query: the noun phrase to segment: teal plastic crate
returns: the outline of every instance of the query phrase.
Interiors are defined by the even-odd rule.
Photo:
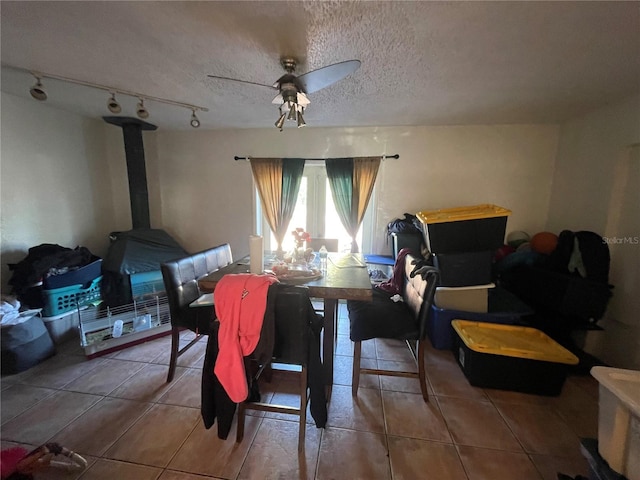
[[[77,308],[101,301],[101,291],[102,275],[96,278],[86,287],[81,284],[55,289],[47,289],[43,290],[44,300],[44,305],[42,313],[44,317],[50,317],[62,314],[73,310]]]

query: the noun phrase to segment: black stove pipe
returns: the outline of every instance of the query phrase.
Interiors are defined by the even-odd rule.
[[[123,132],[128,176],[132,221],[132,229],[150,229],[150,215],[144,149],[142,134],[142,130],[155,131],[157,126],[132,117],[122,117],[112,116],[102,118],[108,123],[121,127]]]

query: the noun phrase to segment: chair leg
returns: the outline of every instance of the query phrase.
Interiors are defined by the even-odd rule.
[[[236,441],[239,444],[243,439],[244,434],[245,414],[245,405],[242,401],[238,406],[237,424]]]
[[[298,452],[303,452],[305,445],[306,421],[307,402],[307,398],[308,372],[306,367],[302,365],[302,370],[300,376],[300,408],[298,450]]]
[[[171,353],[169,365],[169,370],[167,378],[167,383],[171,382],[174,376],[177,362],[179,346],[180,328],[173,326],[171,333]]]
[[[425,402],[429,401],[426,379],[425,355],[426,345],[425,341],[418,340],[417,344],[418,354],[418,374],[422,395]]]
[[[357,340],[354,344],[353,364],[352,377],[352,396],[357,396],[357,393],[359,385],[360,370],[361,352],[361,342]]]

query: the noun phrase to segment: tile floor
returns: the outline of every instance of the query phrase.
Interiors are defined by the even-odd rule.
[[[471,387],[458,367],[451,352],[431,349],[427,356],[431,400],[424,404],[415,379],[363,377],[357,399],[350,395],[352,352],[345,306],[341,305],[334,385],[327,428],[318,430],[308,417],[305,454],[297,455],[297,424],[292,417],[266,413],[248,417],[244,442],[235,444],[235,424],[227,441],[217,439],[217,428],[204,429],[200,416],[200,377],[206,341],[202,341],[181,357],[174,382],[166,384],[169,344],[169,336],[88,361],[75,341],[59,346],[57,355],[25,372],[1,378],[1,429],[2,449],[20,444],[30,448],[53,440],[86,457],[90,466],[81,473],[55,469],[35,475],[37,479],[181,480],[214,479],[353,479],[556,480],[558,471],[572,476],[588,474],[588,464],[580,450],[581,437],[597,437],[598,383],[589,376],[569,376],[559,397],[546,397]],[[363,343],[363,356],[370,365],[389,365],[411,361],[407,350],[398,342],[374,340]],[[295,381],[278,373],[263,390],[264,396],[278,395],[278,402],[295,402]]]

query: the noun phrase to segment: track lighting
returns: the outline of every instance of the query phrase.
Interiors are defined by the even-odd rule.
[[[136,106],[136,113],[139,118],[144,119],[149,118],[149,113],[144,104],[145,101],[151,101],[188,109],[192,111],[190,121],[190,125],[194,128],[198,128],[201,124],[196,114],[197,110],[207,112],[208,108],[162,98],[156,97],[105,85],[96,84],[89,82],[37,71],[31,71],[3,64],[2,66],[26,72],[32,75],[36,79],[36,83],[30,89],[30,93],[33,98],[40,101],[45,101],[48,97],[42,82],[43,78],[53,79],[66,82],[102,90],[108,92],[110,96],[107,102],[107,108],[111,113],[118,114],[122,112],[122,107],[116,99],[116,95],[123,95],[131,97],[138,98],[139,101]]]
[[[197,128],[200,126],[200,122],[197,116],[196,115],[195,108],[192,112],[190,123],[190,124],[193,128]]]
[[[117,114],[121,112],[121,107],[119,103],[116,99],[115,97],[115,93],[111,92],[111,98],[108,100],[107,105],[109,111],[115,114]]]
[[[41,82],[41,78],[34,75],[36,79],[36,84],[30,88],[30,92],[31,96],[36,100],[43,101],[47,100],[47,95]]]
[[[149,117],[149,113],[145,107],[144,104],[144,99],[140,98],[138,103],[136,107],[136,112],[138,117],[142,119],[145,119]]]

